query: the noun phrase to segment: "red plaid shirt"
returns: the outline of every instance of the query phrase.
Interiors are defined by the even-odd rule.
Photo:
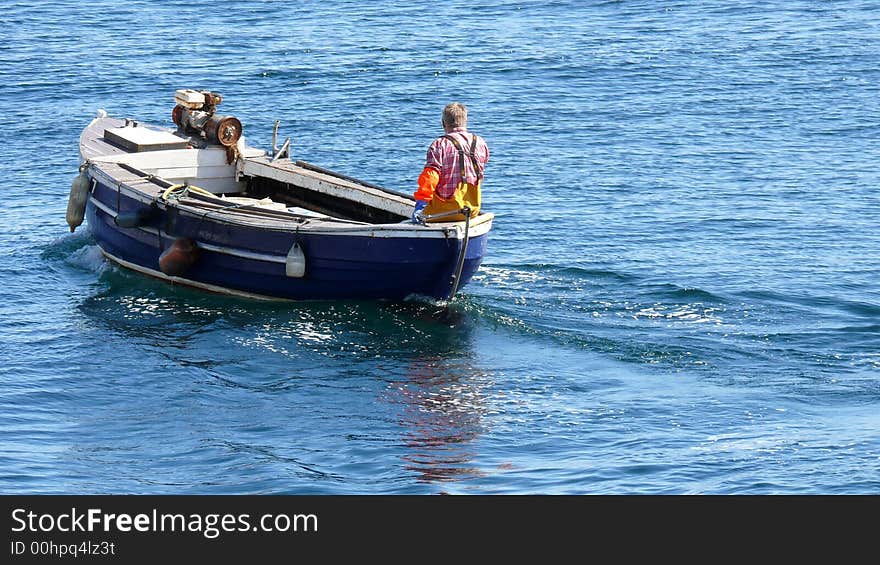
[[[459,163],[459,152],[450,140],[444,137],[440,137],[431,144],[427,152],[426,161],[426,166],[439,171],[439,182],[436,188],[436,194],[442,198],[451,198],[461,181],[461,167]],[[465,150],[465,182],[476,185],[478,178],[477,173],[474,169],[473,160],[467,156],[474,138],[478,138],[474,152],[479,168],[479,178],[482,178],[485,165],[489,159],[489,150],[487,145],[481,137],[467,132],[466,128],[456,128],[447,134],[456,138]]]

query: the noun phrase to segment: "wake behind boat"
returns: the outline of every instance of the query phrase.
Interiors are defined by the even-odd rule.
[[[467,219],[448,223],[437,215],[424,225],[409,222],[415,203],[412,197],[299,161],[290,161],[288,140],[278,149],[273,135],[273,154],[247,145],[238,119],[215,113],[222,96],[211,91],[177,90],[172,117],[177,129],[142,124],[134,120],[100,115],[85,128],[80,139],[82,166],[71,188],[67,217],[72,232],[85,220],[104,256],[120,265],[160,279],[220,293],[271,299],[403,299],[413,294],[447,301],[473,277],[484,257],[494,214],[482,212],[471,219],[467,210],[455,211]]]

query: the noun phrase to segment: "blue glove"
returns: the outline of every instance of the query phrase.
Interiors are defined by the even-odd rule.
[[[413,223],[418,224],[424,224],[425,222],[423,215],[424,210],[428,203],[424,201],[416,201],[415,207],[411,219]]]

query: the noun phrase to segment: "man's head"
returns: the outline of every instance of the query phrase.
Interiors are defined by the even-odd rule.
[[[453,102],[445,106],[442,115],[442,125],[447,132],[460,127],[467,127],[467,109],[465,105],[459,102]]]

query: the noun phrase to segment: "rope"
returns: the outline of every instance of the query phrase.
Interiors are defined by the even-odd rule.
[[[458,258],[454,275],[452,288],[450,294],[449,300],[451,301],[456,293],[460,285],[461,276],[465,259],[465,255],[467,250],[469,234],[470,214],[471,211],[469,207],[463,207],[460,211],[465,217],[465,226],[462,241],[460,253]]]
[[[185,196],[189,193],[199,194],[203,196],[214,197],[217,196],[208,191],[192,185],[175,184],[165,190],[160,199],[167,201],[173,192],[179,192],[175,199],[179,199]]]

